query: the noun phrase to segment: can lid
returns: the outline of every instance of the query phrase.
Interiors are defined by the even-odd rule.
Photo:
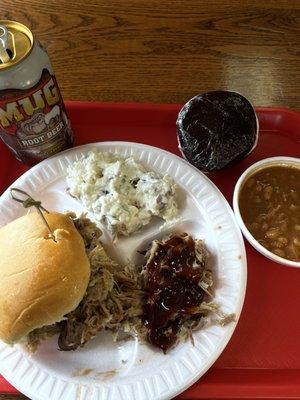
[[[24,25],[20,23],[14,21],[4,20],[0,20],[0,72],[15,65],[20,62],[27,57],[30,53],[33,47],[34,40],[32,32]]]

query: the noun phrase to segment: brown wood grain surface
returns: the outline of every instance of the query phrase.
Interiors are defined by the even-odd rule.
[[[286,106],[300,110],[300,0],[112,0],[108,1],[62,0],[0,0],[0,17],[20,21],[31,27],[48,50],[65,99],[90,100],[122,102],[132,101],[137,102],[181,103],[197,93],[215,89],[231,89],[242,93],[257,105],[274,106]]]
[[[48,50],[65,99],[130,102],[182,103],[195,94],[216,89],[230,89],[242,93],[258,106],[284,106],[300,110],[300,0],[104,0],[59,0],[0,0],[0,18],[17,20],[29,26]],[[12,400],[17,398],[9,395],[0,395],[0,399]],[[22,395],[17,399],[26,399]]]

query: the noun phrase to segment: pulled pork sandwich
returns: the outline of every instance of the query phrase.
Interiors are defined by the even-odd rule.
[[[61,350],[73,350],[83,346],[102,329],[108,329],[117,335],[121,330],[127,332],[140,325],[142,294],[137,278],[135,267],[121,267],[107,256],[100,241],[101,231],[86,217],[76,218],[74,214],[42,213],[52,233],[52,237],[38,214],[33,212],[10,223],[0,230],[0,340],[10,344],[25,342],[30,351],[35,351],[42,340],[58,333],[58,345]]]
[[[223,324],[230,322],[235,315],[225,315],[220,312],[218,304],[210,301],[213,296],[213,276],[207,265],[207,253],[203,241],[194,239],[186,233],[173,234],[161,240],[154,240],[145,253],[145,263],[142,268],[131,265],[121,266],[108,257],[101,243],[101,230],[85,216],[77,217],[72,213],[65,214],[49,212],[42,207],[40,203],[18,189],[14,191],[28,196],[25,200],[12,197],[27,207],[33,206],[38,210],[17,219],[0,229],[0,340],[10,344],[20,342],[25,343],[30,351],[35,351],[42,340],[57,333],[59,349],[64,351],[75,350],[85,345],[102,330],[109,330],[116,339],[120,336],[136,334],[140,340],[148,342],[166,352],[179,342],[192,337],[192,331],[200,326],[204,318],[211,312],[221,317],[217,322]]]
[[[0,339],[5,342],[11,344],[18,342],[35,329],[61,321],[65,315],[76,309],[85,294],[90,278],[90,263],[86,253],[83,239],[77,230],[72,220],[69,216],[57,213],[45,213],[44,216],[53,234],[53,238],[49,236],[48,230],[36,211],[17,219],[0,229]]]

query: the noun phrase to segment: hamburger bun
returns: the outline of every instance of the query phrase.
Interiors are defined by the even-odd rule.
[[[30,332],[36,328],[53,324],[63,319],[64,315],[72,311],[78,306],[86,291],[90,276],[90,264],[85,251],[84,241],[76,229],[72,220],[69,216],[59,213],[43,213],[54,235],[56,241],[52,240],[46,227],[38,213],[34,212],[17,219],[0,229],[0,339],[7,343],[14,343],[19,341]]]

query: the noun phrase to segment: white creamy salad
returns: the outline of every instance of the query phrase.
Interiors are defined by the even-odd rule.
[[[167,221],[175,218],[178,212],[178,208],[175,198],[175,191],[176,185],[168,175],[162,176],[152,171],[148,171],[131,157],[123,158],[107,152],[94,151],[68,167],[67,181],[70,195],[80,200],[84,207],[94,213],[95,217],[115,235],[128,235],[139,230],[150,222],[152,216],[157,216]]]

